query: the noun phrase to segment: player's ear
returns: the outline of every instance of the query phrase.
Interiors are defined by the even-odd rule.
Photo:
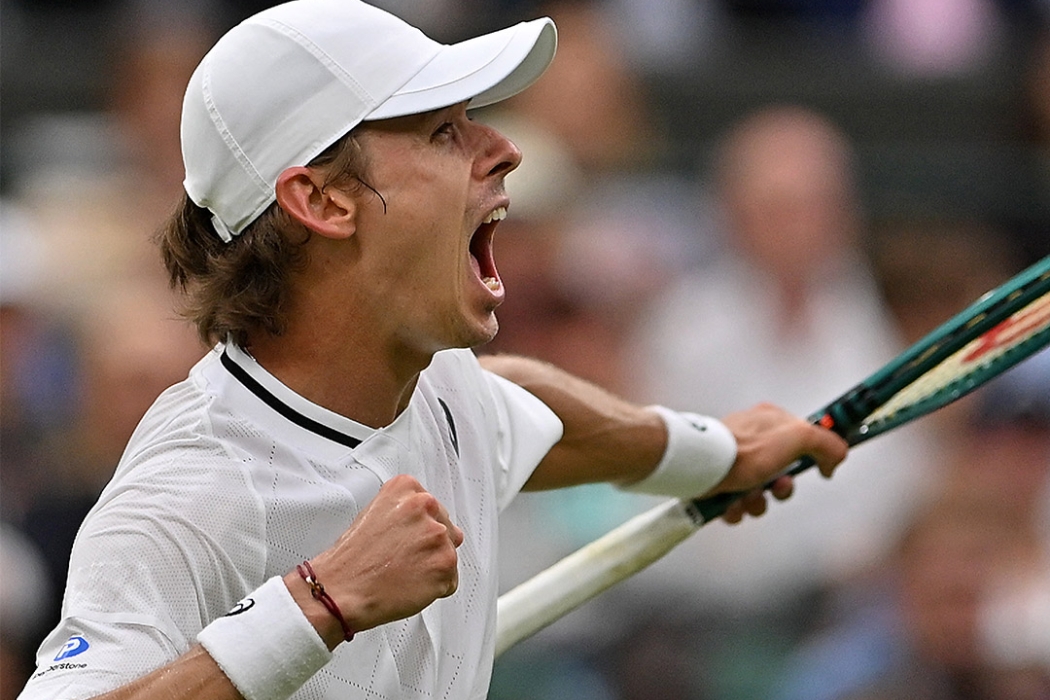
[[[329,238],[346,238],[352,235],[356,229],[356,204],[353,198],[339,187],[331,185],[325,186],[323,173],[304,166],[286,168],[279,176],[275,188],[277,203],[290,215],[309,229]]]

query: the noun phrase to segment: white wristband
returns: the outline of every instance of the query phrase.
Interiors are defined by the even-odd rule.
[[[695,497],[708,491],[723,479],[735,461],[737,452],[736,440],[728,428],[719,420],[698,414],[677,412],[662,406],[649,407],[660,414],[667,427],[668,439],[664,454],[654,471],[642,480],[620,487],[626,491],[690,498]]]
[[[291,596],[281,577],[274,576],[254,591],[225,616],[214,620],[198,634],[197,640],[208,652],[246,700],[286,700],[330,660],[332,653]]]

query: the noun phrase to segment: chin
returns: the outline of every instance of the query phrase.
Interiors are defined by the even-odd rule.
[[[461,335],[463,341],[458,347],[468,347],[473,348],[488,343],[496,337],[499,327],[498,323],[494,314],[490,313],[488,319],[481,322],[470,324],[464,328]]]

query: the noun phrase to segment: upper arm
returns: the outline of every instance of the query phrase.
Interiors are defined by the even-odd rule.
[[[491,402],[492,414],[487,417],[493,422],[497,435],[496,447],[498,464],[497,485],[499,504],[501,509],[507,505],[531,477],[536,467],[545,457],[551,448],[562,436],[563,424],[547,405],[519,385],[495,373],[485,372],[482,374]]]
[[[482,366],[527,390],[545,404],[558,416],[564,427],[562,437],[545,455],[525,487],[535,490],[606,481],[616,482],[637,480],[649,473],[659,461],[666,444],[666,430],[658,414],[615,396],[596,386],[543,362],[515,356],[500,355],[481,357]]]
[[[224,613],[261,578],[266,554],[260,535],[261,512],[237,465],[215,461],[197,464],[180,460],[179,464],[158,462],[141,464],[132,475],[110,485],[81,528],[72,551],[61,622],[41,646],[28,697],[88,697],[117,688],[178,657],[192,646],[197,632],[212,619]],[[68,642],[74,638],[75,655],[62,656]]]

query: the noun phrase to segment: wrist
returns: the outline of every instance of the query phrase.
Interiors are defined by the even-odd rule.
[[[311,596],[310,588],[295,570],[284,577],[284,583],[296,603],[309,623],[324,642],[329,650],[334,650],[336,646],[343,642],[343,633],[339,624],[322,603]]]
[[[296,567],[299,580],[291,573],[286,576],[284,581],[295,601],[331,651],[342,641],[351,641],[354,636],[354,630],[344,615],[338,603],[328,594],[309,561],[305,561]],[[309,596],[304,596],[302,583],[306,585]]]
[[[662,406],[652,406],[649,408],[659,414],[663,420],[667,431],[667,443],[661,460],[649,475],[640,480],[620,487],[626,491],[689,498],[705,493],[722,481],[734,463],[737,452],[736,440],[730,430],[719,420],[698,414],[678,412]]]
[[[297,603],[280,577],[273,577],[255,590],[228,614],[213,621],[199,633],[197,639],[246,700],[283,700],[291,695],[331,659],[331,652]]]

